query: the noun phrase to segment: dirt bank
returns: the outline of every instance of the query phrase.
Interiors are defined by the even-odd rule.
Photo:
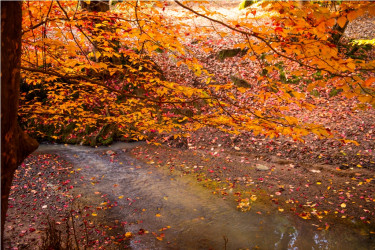
[[[172,171],[181,171],[181,175],[193,175],[203,185],[211,189],[214,194],[221,195],[225,199],[236,199],[238,203],[238,209],[245,211],[250,209],[253,202],[262,203],[266,205],[272,204],[276,211],[283,213],[291,213],[304,219],[309,220],[320,230],[329,228],[338,223],[348,224],[359,229],[362,234],[366,234],[372,237],[375,233],[374,225],[375,221],[374,215],[375,211],[375,177],[373,169],[356,167],[343,169],[338,165],[323,164],[311,162],[305,163],[289,159],[284,159],[279,156],[268,152],[267,157],[260,153],[245,152],[238,147],[231,149],[220,144],[218,146],[194,147],[189,143],[190,149],[173,148],[164,146],[147,145],[135,148],[131,152],[136,158],[153,165],[168,168]]]
[[[118,227],[122,229],[122,225],[115,221],[99,221],[96,216],[96,211],[101,210],[98,199],[105,199],[99,197],[94,201],[90,200],[91,196],[80,194],[76,189],[85,182],[89,183],[93,180],[87,180],[76,171],[71,163],[56,154],[52,154],[36,152],[28,157],[17,170],[14,178],[9,200],[9,207],[5,226],[4,249],[62,249],[87,249],[114,249],[125,248],[128,243],[127,239],[132,235],[119,234],[122,230],[116,230]],[[105,209],[112,208],[108,205]]]

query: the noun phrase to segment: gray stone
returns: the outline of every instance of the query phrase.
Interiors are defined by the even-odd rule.
[[[260,171],[265,171],[269,170],[269,167],[268,167],[264,165],[257,165],[256,169]]]

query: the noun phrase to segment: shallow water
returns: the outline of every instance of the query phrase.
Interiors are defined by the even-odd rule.
[[[228,239],[227,249],[349,249],[375,249],[374,240],[356,233],[349,228],[324,231],[317,231],[310,222],[276,212],[273,208],[268,211],[254,205],[250,211],[245,213],[238,211],[234,203],[224,200],[220,197],[212,195],[211,191],[201,186],[189,176],[180,177],[177,173],[171,175],[170,171],[141,163],[122,151],[122,149],[136,147],[138,143],[117,143],[109,147],[102,147],[94,148],[82,146],[64,145],[41,145],[37,151],[58,154],[74,164],[74,168],[83,176],[85,181],[76,180],[75,190],[89,196],[96,192],[108,194],[107,198],[118,202],[118,206],[109,210],[102,214],[98,212],[98,217],[105,215],[104,220],[111,221],[115,220],[126,221],[125,231],[130,231],[136,236],[131,239],[131,247],[135,249],[224,249],[225,245],[224,238]],[[110,156],[105,153],[109,150],[116,152],[112,163]],[[139,229],[148,230],[149,234],[137,235]],[[162,233],[166,234],[162,241],[156,238]],[[93,205],[97,205],[102,201],[98,198]],[[125,196],[121,200],[118,196]],[[160,231],[163,227],[167,230]]]

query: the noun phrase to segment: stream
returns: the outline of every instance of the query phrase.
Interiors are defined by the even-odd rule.
[[[84,180],[77,178],[74,184],[76,192],[82,193],[83,197],[97,197],[88,199],[94,207],[105,201],[101,196],[94,195],[95,191],[109,195],[104,198],[117,202],[119,206],[97,213],[101,220],[108,221],[118,220],[127,222],[124,230],[134,233],[129,245],[133,249],[226,249],[304,249],[375,249],[374,240],[366,236],[362,236],[356,233],[349,228],[341,227],[326,231],[319,231],[308,221],[304,221],[296,216],[290,216],[277,212],[272,208],[257,207],[256,202],[249,212],[241,212],[237,210],[234,202],[225,200],[218,196],[213,195],[211,191],[203,187],[190,176],[181,176],[177,173],[172,173],[167,169],[160,168],[142,163],[131,157],[124,149],[131,149],[141,143],[116,143],[109,147],[101,147],[95,148],[82,146],[64,145],[53,145],[41,144],[37,152],[56,154],[64,158],[73,164],[75,169]],[[140,229],[150,232],[142,235],[137,234]],[[116,153],[111,159],[109,150]]]

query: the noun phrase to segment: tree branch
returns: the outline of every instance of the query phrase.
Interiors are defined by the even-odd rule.
[[[21,69],[26,71],[39,73],[56,76],[61,78],[67,80],[79,81],[80,80],[103,87],[113,92],[120,94],[120,95],[125,97],[143,100],[159,104],[172,104],[193,103],[199,100],[209,100],[213,99],[211,98],[198,97],[191,100],[181,101],[164,101],[157,99],[150,98],[145,96],[132,95],[119,90],[107,85],[102,82],[95,80],[89,78],[81,75],[64,75],[58,72],[52,70],[48,71],[42,70],[43,69],[30,68],[22,66],[21,65]],[[75,83],[78,84],[79,82]]]
[[[317,71],[324,71],[332,75],[336,76],[345,77],[349,74],[345,75],[331,72],[332,71],[326,70],[328,69],[314,67],[303,62],[288,56],[278,51],[264,38],[258,35],[257,33],[253,32],[248,32],[231,26],[223,22],[209,17],[196,11],[189,7],[183,4],[176,0],[175,1],[176,3],[182,7],[201,17],[202,17],[211,21],[222,25],[225,27],[229,28],[229,29],[244,35],[247,36],[251,36],[256,38],[260,40],[266,44],[266,46],[270,48],[273,52],[282,57],[294,62],[298,63],[303,66]]]

